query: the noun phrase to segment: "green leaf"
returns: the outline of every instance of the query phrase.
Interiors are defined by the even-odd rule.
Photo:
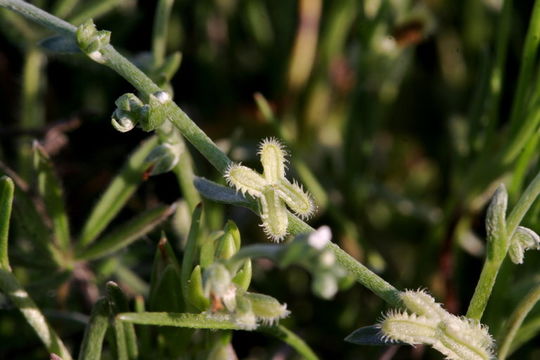
[[[116,283],[109,281],[106,286],[107,295],[111,312],[114,318],[113,321],[113,325],[115,333],[118,356],[119,359],[136,359],[138,356],[137,340],[135,330],[133,325],[120,322],[116,319],[115,315],[121,312],[129,311],[129,304],[128,299]]]
[[[192,214],[192,221],[188,237],[184,251],[184,255],[182,260],[181,275],[181,282],[186,303],[188,302],[188,284],[195,260],[195,255],[201,227],[202,204],[198,204]]]
[[[53,229],[57,245],[62,249],[68,249],[70,245],[70,232],[68,219],[64,204],[64,197],[62,187],[59,178],[56,176],[53,165],[48,155],[38,142],[34,142],[33,146],[34,156],[34,165],[37,175],[38,191],[43,198],[48,215],[50,216],[53,224]]]
[[[252,274],[252,266],[251,259],[246,259],[248,260],[245,260],[244,264],[236,274],[232,280],[233,282],[243,289],[246,290],[248,289],[251,282]]]
[[[0,180],[0,267],[4,269],[9,269],[8,246],[9,227],[12,208],[13,203],[14,185],[13,181],[8,177],[1,177]]]
[[[69,38],[62,36],[55,36],[49,37],[39,42],[39,46],[43,48],[48,52],[62,54],[80,54],[82,53],[76,42],[73,38]]]
[[[292,347],[301,355],[303,359],[310,360],[318,360],[319,358],[307,344],[299,337],[291,331],[282,325],[267,327],[259,327],[258,331],[275,337],[288,344]]]
[[[194,268],[188,283],[187,298],[190,304],[196,307],[199,311],[203,311],[207,310],[211,302],[204,296],[203,285],[201,269],[200,265],[198,265]]]
[[[124,313],[117,316],[119,320],[142,325],[170,326],[177,327],[199,329],[220,329],[243,330],[240,326],[231,321],[215,318],[206,314],[177,313],[169,312],[147,312],[143,313]]]
[[[150,152],[158,143],[158,138],[153,136],[140,144],[138,148],[133,152],[116,177],[112,180],[107,189],[93,209],[84,226],[79,238],[79,245],[81,248],[90,244],[98,237],[125,205],[140,184],[144,179],[144,174],[147,169],[147,165],[144,160]]]
[[[91,260],[108,255],[118,250],[126,247],[136,240],[147,234],[168,217],[173,214],[176,208],[175,204],[168,206],[163,205],[145,212],[141,214],[129,221],[121,225],[103,238],[88,248],[80,251],[77,257],[78,259]]]
[[[182,292],[181,271],[175,254],[171,246],[164,236],[159,243],[155,258],[151,279],[150,293],[148,307],[153,311],[172,311],[179,312],[184,311],[185,306]],[[191,338],[192,331],[188,329],[159,328],[158,332],[165,340],[165,344],[169,353],[174,356],[179,356],[185,352]]]
[[[385,346],[396,344],[405,344],[399,342],[393,341],[390,343],[383,338],[383,335],[379,327],[375,325],[360,328],[354,331],[349,335],[345,339],[345,341],[359,345]]]
[[[46,262],[51,262],[60,267],[63,263],[63,257],[57,246],[52,240],[52,235],[51,230],[46,224],[46,220],[50,221],[46,214],[40,213],[38,209],[44,209],[43,203],[36,198],[32,199],[26,191],[17,186],[15,192],[15,196],[13,210],[13,215],[15,222],[19,226],[18,228],[24,236],[27,236],[30,241],[42,255],[42,259]]]
[[[81,360],[97,360],[101,359],[102,344],[108,327],[109,317],[109,307],[107,299],[102,298],[95,303],[92,312],[89,323],[86,328],[78,359]]]
[[[59,354],[63,360],[71,360],[71,355],[55,331],[50,327],[42,313],[30,296],[20,284],[14,275],[8,270],[0,268],[0,291],[8,296],[13,304],[17,307],[24,317],[29,325],[33,328],[36,334],[40,339],[50,353]]]
[[[207,179],[200,177],[195,177],[194,184],[197,189],[201,195],[207,199],[217,202],[221,203],[232,204],[240,206],[246,206],[251,207],[252,205],[249,200],[236,190],[232,188],[226,186],[220,185]]]

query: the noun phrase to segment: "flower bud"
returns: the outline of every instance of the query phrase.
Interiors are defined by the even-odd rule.
[[[167,92],[163,91],[159,91],[149,96],[149,108],[148,117],[140,121],[141,127],[144,131],[152,131],[156,129],[162,125],[168,117],[168,112],[164,105],[171,102],[171,97]]]
[[[205,269],[203,279],[203,288],[205,297],[209,298],[211,294],[219,298],[223,297],[228,290],[231,283],[231,275],[227,269],[223,264],[218,263],[214,263]]]
[[[332,238],[332,234],[330,229],[327,225],[322,226],[314,232],[309,235],[307,240],[309,245],[318,250],[322,250],[330,242]]]
[[[489,242],[496,242],[496,244],[501,244],[506,234],[506,214],[508,195],[504,184],[501,184],[497,189],[488,207],[486,217],[486,226],[487,238]]]
[[[148,155],[145,160],[151,167],[150,175],[156,175],[164,173],[169,171],[173,169],[179,161],[183,148],[180,144],[175,144],[163,143],[153,149]]]
[[[79,48],[93,60],[99,63],[104,63],[106,60],[103,55],[102,51],[105,46],[109,45],[111,32],[102,30],[98,31],[92,19],[89,19],[78,27],[76,33],[76,38]]]
[[[315,273],[313,278],[312,285],[312,291],[318,296],[324,299],[330,299],[336,294],[338,290],[338,286],[337,279],[330,272],[324,271],[320,271]]]
[[[111,122],[115,129],[121,132],[126,132],[132,130],[137,124],[145,119],[148,115],[148,106],[144,104],[141,100],[131,93],[127,93],[119,97],[115,102],[117,108],[113,113]]]

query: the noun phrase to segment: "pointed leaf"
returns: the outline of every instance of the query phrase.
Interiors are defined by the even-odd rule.
[[[359,345],[387,346],[397,344],[403,344],[405,343],[395,342],[396,341],[389,342],[384,339],[379,327],[375,325],[360,328],[354,331],[349,335],[345,339],[345,341]]]
[[[134,325],[123,323],[114,318],[113,323],[116,338],[116,342],[118,353],[118,358],[133,359],[137,359],[138,355],[138,351],[137,340]],[[113,316],[121,312],[129,311],[129,302],[127,297],[116,283],[109,281],[106,286],[107,295],[111,312]]]
[[[9,269],[8,248],[8,240],[10,219],[13,201],[14,185],[13,181],[8,177],[1,177],[0,180],[0,268]]]
[[[136,240],[147,234],[151,231],[158,225],[174,213],[176,206],[174,204],[170,206],[161,206],[143,213],[131,220],[121,225],[96,243],[86,249],[81,251],[77,258],[79,259],[90,260],[102,257],[110,254],[118,250],[126,247]]]
[[[86,328],[78,359],[81,360],[97,360],[101,359],[102,344],[108,327],[109,317],[109,310],[108,301],[105,299],[99,299],[94,305],[90,319],[90,321]]]
[[[62,54],[80,54],[82,53],[74,38],[70,38],[63,36],[58,35],[56,36],[49,37],[39,42],[39,46],[43,48],[48,52]]]
[[[186,303],[188,303],[188,284],[195,260],[196,253],[201,227],[202,204],[198,204],[192,214],[192,221],[188,237],[184,251],[184,255],[182,260],[181,275],[181,282]]]
[[[220,185],[216,183],[201,177],[196,177],[194,181],[195,186],[201,195],[205,198],[216,202],[236,205],[241,206],[250,206],[249,200],[240,193],[234,189],[226,186]]]
[[[43,198],[48,215],[51,217],[56,243],[63,249],[67,249],[70,244],[70,232],[68,220],[64,204],[64,197],[62,187],[59,179],[56,174],[52,163],[49,156],[41,146],[35,141],[33,146],[34,156],[34,167],[37,174],[38,191]]]

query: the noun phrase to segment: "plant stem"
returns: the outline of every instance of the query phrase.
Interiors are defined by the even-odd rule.
[[[496,240],[503,242],[504,246],[497,246],[497,244],[487,244],[494,249],[493,255],[486,258],[481,274],[467,312],[467,317],[474,319],[480,320],[486,307],[500,268],[505,258],[513,236],[519,224],[529,209],[540,193],[540,171],[520,198],[507,218],[506,223],[506,233],[504,237]]]
[[[303,359],[310,360],[317,360],[319,359],[309,346],[298,336],[294,333],[282,325],[267,327],[259,327],[257,330],[275,337],[288,344],[292,347],[301,355]]]
[[[165,103],[165,112],[169,114],[169,119],[179,130],[182,134],[222,175],[232,162],[203,131],[173,102]],[[358,281],[393,306],[401,306],[397,296],[399,291],[348,254],[335,244],[328,245],[336,256],[338,262],[354,275]],[[109,44],[102,51],[102,55],[107,60],[105,64],[115,71],[130,83],[142,93],[148,95],[162,90],[139,69],[119,53]],[[25,16],[66,36],[73,38],[77,28],[33,6],[20,0],[0,0],[0,6],[7,7]],[[314,229],[293,215],[289,213],[289,232],[293,235],[314,232]]]
[[[503,360],[509,355],[510,348],[515,337],[525,318],[536,304],[540,301],[540,285],[538,285],[532,289],[522,301],[518,305],[510,317],[507,325],[501,337],[498,359]]]
[[[511,239],[518,226],[521,222],[529,209],[540,194],[540,171],[526,189],[514,207],[507,219],[507,233],[510,239]]]
[[[0,290],[8,296],[13,303],[21,312],[30,326],[32,327],[49,352],[57,354],[64,360],[72,360],[71,356],[62,341],[56,333],[48,324],[45,318],[32,299],[19,283],[14,275],[9,271],[4,269],[0,269]]]

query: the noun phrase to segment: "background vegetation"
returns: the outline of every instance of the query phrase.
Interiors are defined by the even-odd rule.
[[[428,288],[452,313],[465,313],[484,260],[485,204],[501,181],[507,185],[512,205],[538,170],[539,106],[537,51],[540,26],[534,22],[533,1],[475,0],[471,1],[311,0],[287,1],[241,0],[175,0],[167,32],[165,54],[181,51],[181,66],[170,82],[175,101],[232,159],[259,169],[256,148],[261,138],[273,136],[283,139],[291,151],[291,170],[312,193],[319,207],[311,226],[330,225],[335,242],[398,288]],[[122,135],[109,124],[115,98],[133,89],[116,74],[81,55],[63,55],[46,50],[39,42],[51,34],[10,12],[0,10],[0,155],[2,171],[15,178],[20,198],[36,199],[43,195],[41,175],[50,170],[62,182],[67,218],[58,220],[69,225],[73,238],[80,233],[92,208],[129,155],[148,134],[138,130]],[[114,228],[146,210],[180,200],[176,214],[131,245],[102,257],[63,267],[46,248],[37,224],[52,225],[40,220],[43,210],[16,200],[10,238],[10,262],[15,274],[64,341],[75,350],[79,346],[90,311],[110,279],[118,283],[131,299],[148,293],[154,255],[162,230],[177,253],[181,255],[196,195],[185,193],[172,172],[144,180],[109,227]],[[266,260],[254,261],[252,289],[269,294],[286,303],[292,315],[281,322],[301,336],[321,358],[358,359],[438,359],[441,355],[425,347],[362,348],[342,341],[353,329],[374,323],[388,306],[360,285],[339,292],[333,300],[322,300],[311,294],[309,273],[298,266],[280,270]],[[159,78],[153,29],[156,2],[127,0],[53,1],[32,1],[77,25],[92,16],[100,29],[112,30],[112,44],[153,77]],[[521,267],[504,265],[483,321],[495,336],[524,294],[538,282],[539,254],[530,251]],[[39,359],[47,352],[12,303],[0,295],[0,359]],[[257,217],[244,209],[204,201],[206,231],[222,229],[227,219],[236,221],[244,244],[267,242]],[[297,355],[282,343],[260,333],[235,331],[232,342],[239,358],[291,358]],[[534,309],[526,321],[525,345],[513,356],[520,359],[540,357],[540,347],[533,340],[540,328],[540,309]],[[191,146],[195,174],[222,182],[221,178]],[[538,201],[522,224],[538,231]],[[35,163],[33,138],[52,159]],[[53,236],[75,242],[54,222]],[[266,98],[274,114],[263,113]],[[142,344],[141,357],[153,358]]]

